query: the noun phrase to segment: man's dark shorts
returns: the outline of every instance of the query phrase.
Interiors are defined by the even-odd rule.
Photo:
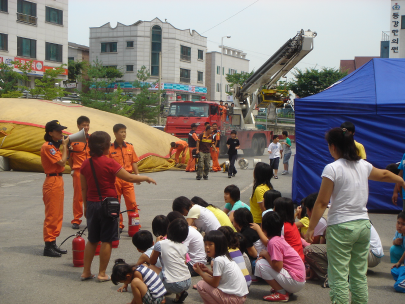
[[[86,214],[88,231],[88,238],[89,242],[93,243],[104,242],[110,242],[114,241],[119,240],[119,218],[113,218],[104,216],[101,206],[101,202],[96,202],[88,201]]]
[[[270,160],[270,165],[272,169],[277,170],[278,170],[279,166],[279,162],[280,158],[278,157],[277,158],[271,159]]]

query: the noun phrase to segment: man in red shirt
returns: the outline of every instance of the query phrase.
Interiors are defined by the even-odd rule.
[[[68,162],[71,169],[71,175],[73,179],[73,187],[74,191],[73,200],[73,219],[71,222],[73,229],[79,229],[82,221],[81,219],[83,215],[83,203],[81,189],[80,173],[80,169],[82,164],[85,159],[90,158],[90,150],[88,146],[89,131],[90,119],[85,116],[80,116],[77,120],[77,126],[80,132],[83,128],[86,136],[86,143],[80,142],[71,142],[69,148],[69,157]]]
[[[126,136],[126,126],[122,124],[117,124],[113,126],[113,130],[116,140],[111,144],[110,149],[109,157],[112,158],[122,166],[127,172],[131,173],[133,172],[137,175],[139,175],[139,172],[137,164],[139,160],[137,156],[131,143],[125,142]],[[138,212],[138,207],[136,203],[134,188],[134,184],[123,180],[117,177],[115,184],[118,197],[118,200],[121,201],[121,195],[125,196],[124,197],[127,210],[135,210],[135,212]],[[121,233],[124,227],[122,214],[120,217],[120,231]],[[129,220],[129,214],[128,217]]]
[[[197,143],[196,151],[199,156],[196,179],[201,181],[201,176],[203,175],[204,180],[208,180],[208,176],[210,165],[210,149],[211,147],[215,148],[215,145],[213,139],[211,126],[207,125],[205,131],[199,135]]]

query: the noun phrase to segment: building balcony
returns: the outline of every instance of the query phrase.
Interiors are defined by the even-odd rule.
[[[180,77],[180,82],[186,83],[190,83],[190,78],[182,77]]]
[[[184,61],[191,62],[191,57],[192,56],[188,55],[181,54],[180,57],[180,59]]]
[[[25,23],[32,25],[37,25],[37,17],[24,14],[20,13],[17,13],[17,21]]]

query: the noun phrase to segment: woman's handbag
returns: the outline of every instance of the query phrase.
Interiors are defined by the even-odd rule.
[[[101,193],[98,182],[95,172],[93,162],[91,157],[90,159],[90,163],[93,175],[95,181],[99,196],[101,204],[102,204],[102,210],[103,214],[105,217],[118,218],[120,213],[120,204],[117,198],[111,197],[106,197],[103,201],[101,194]]]

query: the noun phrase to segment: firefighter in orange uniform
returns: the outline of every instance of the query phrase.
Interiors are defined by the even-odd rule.
[[[172,142],[171,143],[171,147],[169,153],[169,157],[171,157],[171,154],[174,149],[176,149],[175,159],[176,163],[179,163],[179,157],[182,152],[182,164],[185,164],[186,154],[188,150],[188,143],[182,140],[178,140],[180,141]]]
[[[73,187],[74,191],[73,200],[73,219],[71,222],[73,229],[79,229],[82,221],[81,219],[83,215],[83,204],[81,188],[80,173],[80,169],[82,164],[85,159],[90,158],[90,150],[88,146],[89,131],[90,119],[85,116],[80,116],[77,120],[77,126],[80,132],[83,128],[86,136],[87,143],[79,142],[71,142],[69,148],[69,157],[68,162],[71,169],[71,175],[73,179]]]
[[[215,143],[215,148],[213,147],[211,147],[210,154],[211,154],[212,162],[212,171],[217,172],[217,171],[221,171],[221,168],[218,161],[219,155],[220,134],[217,123],[213,123],[212,125],[213,133],[213,139]]]
[[[126,126],[122,124],[117,124],[113,126],[113,130],[116,140],[111,144],[110,149],[109,157],[112,158],[120,164],[127,172],[131,173],[133,172],[137,175],[139,175],[139,172],[137,164],[139,160],[131,143],[125,142],[126,136]],[[126,210],[133,210],[138,213],[138,207],[136,201],[134,188],[134,184],[123,180],[117,177],[115,183],[118,199],[121,203],[121,196],[123,194],[126,206]],[[122,214],[120,214],[120,232],[121,234],[124,227]],[[129,214],[128,219],[129,221]]]
[[[225,122],[226,118],[226,106],[225,108],[224,104],[222,100],[220,100],[220,105],[219,105],[221,120],[223,122]]]
[[[186,168],[186,172],[194,172],[195,170],[195,158],[193,158],[192,154],[192,150],[196,148],[197,143],[198,139],[198,136],[196,132],[197,127],[201,124],[198,123],[195,123],[191,124],[191,130],[188,136],[189,154],[189,160]]]
[[[42,145],[40,153],[41,157],[41,161],[46,177],[43,186],[43,199],[45,207],[45,217],[43,229],[43,235],[45,243],[43,256],[56,257],[61,257],[61,254],[66,254],[67,250],[61,250],[56,244],[56,239],[60,234],[63,218],[64,188],[62,173],[64,171],[68,153],[68,148],[69,136],[65,140],[61,131],[67,128],[61,125],[58,120],[54,120],[47,123],[45,127],[45,134],[44,138],[46,142]],[[64,147],[61,153],[60,146]]]

